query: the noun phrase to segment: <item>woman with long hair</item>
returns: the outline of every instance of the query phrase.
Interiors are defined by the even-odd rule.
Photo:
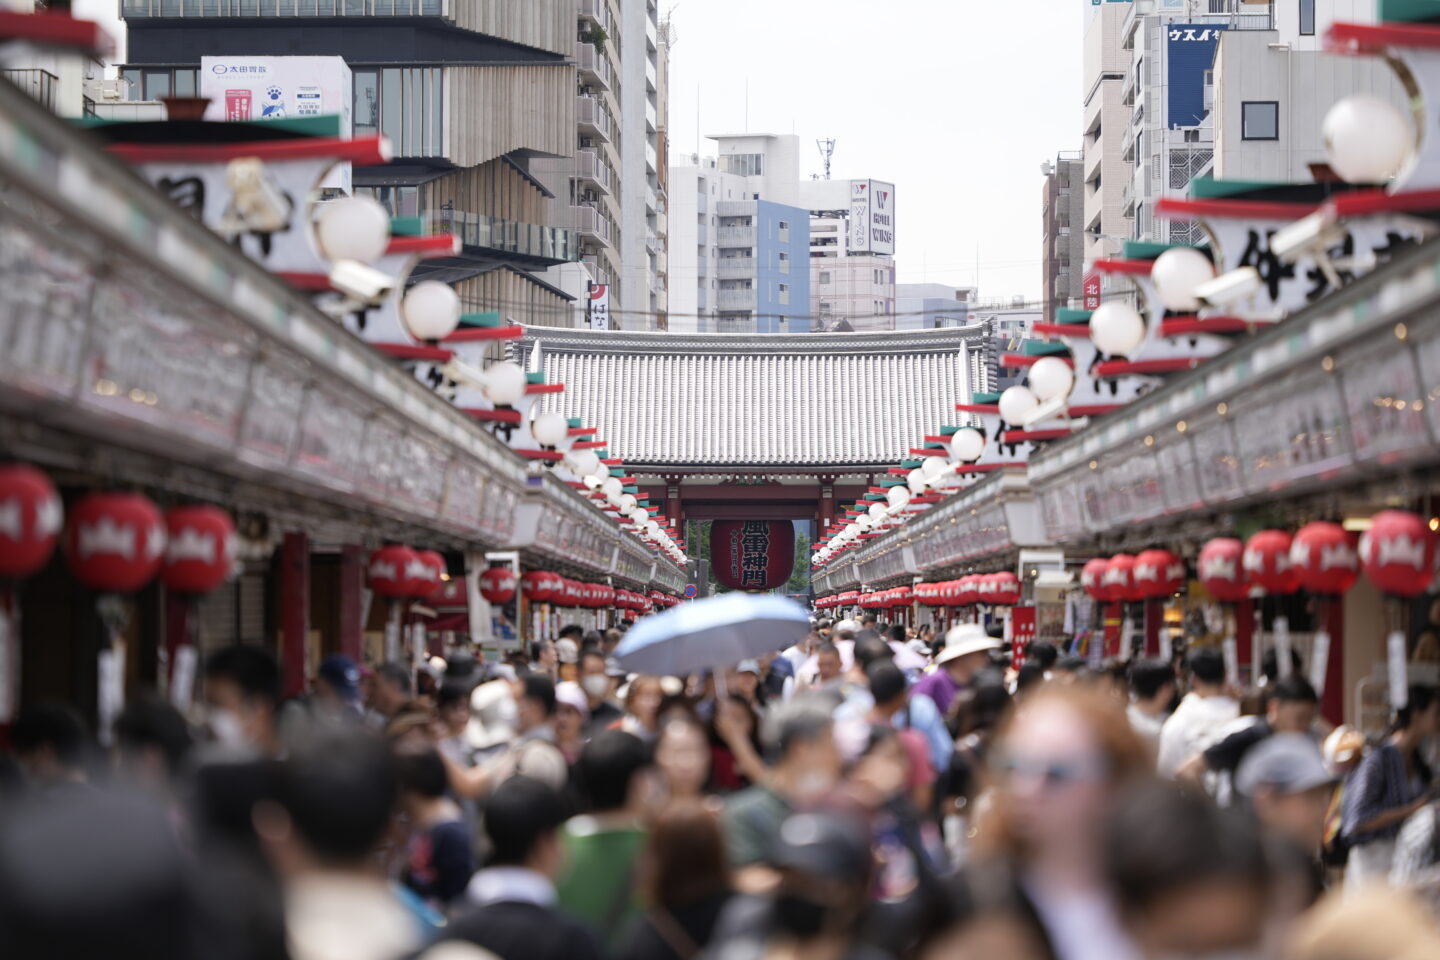
[[[709,942],[721,913],[732,894],[728,865],[718,820],[701,803],[691,800],[671,804],[657,816],[641,859],[638,880],[647,911],[626,948],[618,955],[626,960],[689,960],[699,954]]]
[[[1411,686],[1406,706],[1400,708],[1385,740],[1364,758],[1344,788],[1341,832],[1350,845],[1345,877],[1346,890],[1352,893],[1371,883],[1386,882],[1394,859],[1395,841],[1403,822],[1434,798],[1434,774],[1421,755],[1427,739],[1440,733],[1440,697],[1434,687]]]
[[[972,862],[962,875],[956,893],[967,913],[933,946],[931,956],[972,956],[980,944],[1008,943],[1007,956],[1061,960],[1126,960],[1139,955],[1123,928],[1104,875],[1102,827],[1109,808],[1127,787],[1150,774],[1148,754],[1116,700],[1088,687],[1046,684],[1034,689],[1000,726],[989,755],[995,797],[977,823]]]

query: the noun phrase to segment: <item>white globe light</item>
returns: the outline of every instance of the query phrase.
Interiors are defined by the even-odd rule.
[[[524,370],[516,364],[509,362],[497,362],[486,368],[486,385],[483,391],[488,399],[498,406],[512,406],[520,401],[525,395],[526,377]]]
[[[951,437],[950,446],[952,451],[959,461],[966,463],[972,463],[978,460],[984,453],[986,442],[984,434],[979,430],[972,427],[966,427],[959,430]]]
[[[1375,96],[1357,95],[1340,100],[1327,113],[1322,126],[1322,135],[1330,167],[1348,182],[1360,184],[1378,184],[1387,181],[1399,173],[1415,147],[1415,137],[1404,115],[1388,102]]]
[[[366,196],[353,196],[320,204],[316,224],[316,237],[324,257],[330,261],[349,260],[370,263],[378,259],[385,253],[390,241],[390,217],[388,211],[374,199]]]
[[[886,510],[885,506],[878,503],[872,503],[868,510],[869,517],[874,521],[878,522],[884,519]]]
[[[582,482],[585,487],[592,491],[600,489],[603,485],[604,481],[601,477],[591,474],[586,474],[582,476]]]
[[[581,451],[572,451],[567,455],[576,473],[583,477],[589,475],[597,475],[603,473],[603,465],[598,455],[593,450],[583,450]]]
[[[1041,357],[1029,370],[1028,386],[1039,401],[1046,401],[1066,397],[1072,391],[1075,381],[1073,369],[1065,360],[1054,356]]]
[[[636,497],[632,494],[625,493],[619,499],[618,507],[622,515],[629,516],[638,508],[638,502]]]
[[[568,436],[568,419],[558,412],[547,412],[536,415],[531,424],[531,433],[535,440],[543,446],[557,446],[565,441]]]
[[[1039,405],[1039,400],[1029,388],[1021,385],[1016,385],[1006,389],[999,398],[999,408],[1002,419],[1013,426],[1023,426],[1025,417]]]
[[[449,285],[436,281],[423,281],[408,289],[401,305],[401,318],[407,330],[416,340],[435,341],[446,339],[458,326],[461,314],[461,304],[457,293]]]
[[[892,486],[887,492],[887,500],[892,507],[896,507],[903,508],[909,504],[911,496],[907,488],[903,486]]]
[[[1174,247],[1161,254],[1154,262],[1151,273],[1161,301],[1167,310],[1190,313],[1200,309],[1202,305],[1195,292],[1198,287],[1214,278],[1216,274],[1212,261],[1199,250],[1188,247]]]
[[[1101,305],[1092,315],[1089,322],[1091,337],[1097,348],[1102,354],[1129,357],[1144,343],[1146,330],[1145,321],[1133,307],[1121,302],[1110,302]]]
[[[861,516],[856,520],[855,525],[859,530],[861,532],[869,531],[874,525],[874,521],[871,520],[869,516]]]
[[[943,473],[946,467],[946,463],[941,457],[927,457],[920,468],[923,476],[928,483],[933,481]]]
[[[619,479],[614,477],[604,479],[601,489],[607,498],[612,501],[618,501],[624,492],[623,485]]]
[[[926,488],[926,479],[922,469],[918,467],[911,470],[907,475],[907,485],[912,494],[917,495],[923,494]]]
[[[645,528],[647,533],[652,537],[656,537],[660,531],[660,526],[656,521],[652,520],[647,523]]]

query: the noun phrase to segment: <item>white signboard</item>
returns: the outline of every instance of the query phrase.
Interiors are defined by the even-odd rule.
[[[867,252],[871,251],[869,227],[871,212],[871,180],[853,180],[851,184],[851,202],[849,222],[849,252]]]
[[[589,302],[587,314],[587,324],[593,329],[611,330],[611,324],[609,310],[609,301],[608,284],[591,284],[589,294]]]
[[[289,57],[216,57],[202,56],[200,74],[200,96],[211,99],[204,118],[211,121],[250,121],[337,115],[341,117],[341,138],[350,139],[353,129],[353,82],[351,70],[341,56]],[[347,162],[331,174],[322,185],[350,191],[350,166]]]
[[[895,253],[895,193],[894,184],[870,180],[869,250],[876,254],[890,256]]]

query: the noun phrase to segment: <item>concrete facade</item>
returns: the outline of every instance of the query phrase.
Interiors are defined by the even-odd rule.
[[[812,253],[809,262],[811,285],[810,308],[820,330],[847,329],[859,332],[897,329],[895,267],[892,258],[863,255],[843,256],[817,256]]]
[[[1084,218],[1085,194],[1083,155],[1075,152],[1059,154],[1046,177],[1042,195],[1042,244],[1043,316],[1052,317],[1056,308],[1078,304],[1083,295],[1084,259],[1084,239],[1082,225]]]
[[[1123,213],[1122,194],[1131,173],[1123,159],[1122,142],[1131,111],[1123,103],[1122,90],[1128,58],[1121,45],[1121,30],[1132,5],[1128,3],[1108,2],[1090,7],[1084,40],[1084,110],[1082,159],[1084,190],[1084,258],[1088,261],[1117,254],[1125,238],[1131,236],[1132,220]]]
[[[967,326],[970,322],[970,310],[975,298],[975,289],[934,283],[898,284],[896,288],[896,330],[915,330]]]

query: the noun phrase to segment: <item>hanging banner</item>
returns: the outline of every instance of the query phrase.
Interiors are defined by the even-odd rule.
[[[586,321],[588,326],[593,329],[610,330],[611,326],[609,307],[609,301],[608,284],[596,284],[592,282],[589,287]]]
[[[1084,276],[1082,289],[1083,295],[1083,309],[1089,311],[1097,310],[1100,306],[1102,290],[1100,275],[1092,271]],[[1046,318],[1046,322],[1053,322],[1053,318]]]
[[[1016,606],[1011,610],[1010,628],[1012,647],[1012,665],[1017,671],[1025,659],[1028,647],[1036,638],[1037,612],[1035,607]]]
[[[718,582],[734,590],[772,590],[785,584],[793,573],[795,554],[795,537],[793,525],[787,521],[748,520],[744,521],[718,521],[713,524],[711,535],[711,558],[713,574]]]

